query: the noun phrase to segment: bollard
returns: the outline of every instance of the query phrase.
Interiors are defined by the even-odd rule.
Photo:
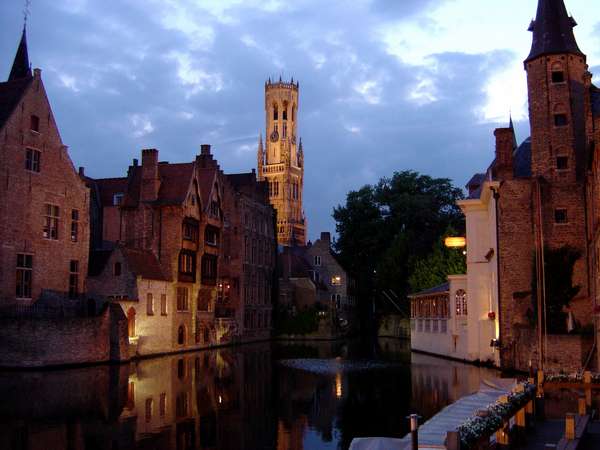
[[[410,421],[411,440],[412,446],[411,444],[411,449],[414,450],[418,450],[418,422],[419,416],[416,414],[412,414],[408,417]]]
[[[566,415],[565,426],[565,436],[567,440],[571,441],[575,439],[575,414],[571,413],[567,413]]]

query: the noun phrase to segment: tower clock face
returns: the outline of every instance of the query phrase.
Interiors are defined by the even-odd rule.
[[[277,142],[279,138],[279,135],[277,131],[273,131],[270,136],[270,140],[273,142]]]

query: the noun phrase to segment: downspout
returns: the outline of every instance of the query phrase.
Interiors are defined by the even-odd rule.
[[[162,208],[159,208],[159,227],[158,234],[159,232],[158,245],[158,260],[161,261],[162,245]]]
[[[498,327],[498,339],[500,343],[501,347],[503,342],[502,329],[502,320],[501,295],[500,272],[500,268],[499,225],[499,210],[498,201],[500,197],[499,188],[489,187],[493,192],[495,211],[496,244],[496,265],[497,273],[496,277],[497,289],[498,318],[497,318],[499,326]],[[502,354],[500,352],[500,366],[502,366],[501,358]]]

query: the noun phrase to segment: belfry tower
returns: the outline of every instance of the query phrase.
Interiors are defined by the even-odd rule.
[[[297,134],[297,121],[299,82],[294,83],[293,79],[289,82],[273,82],[269,79],[265,84],[266,138],[264,147],[261,135],[258,147],[257,162],[259,179],[268,181],[270,201],[277,212],[277,230],[278,244],[284,246],[304,246],[306,241],[306,223],[302,206],[302,201],[304,166],[302,143]]]

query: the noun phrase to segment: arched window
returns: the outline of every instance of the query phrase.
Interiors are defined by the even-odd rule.
[[[283,103],[283,108],[282,112],[283,120],[286,121],[287,121],[288,116],[287,112],[288,108],[288,103],[286,102]]]
[[[455,302],[456,312],[457,316],[465,316],[468,314],[467,303],[467,298],[466,291],[462,289],[456,290],[455,298]]]
[[[178,344],[180,345],[184,345],[185,343],[185,328],[183,325],[178,328]]]
[[[127,313],[128,327],[128,336],[130,337],[134,337],[136,336],[135,325],[135,320],[136,312],[134,308],[130,307]]]

